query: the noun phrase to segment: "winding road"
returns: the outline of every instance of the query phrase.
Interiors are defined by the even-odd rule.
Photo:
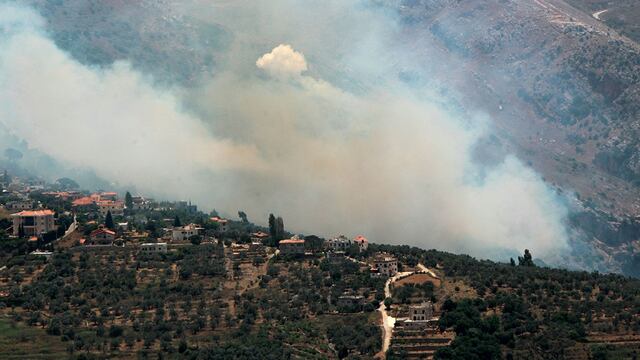
[[[382,359],[386,359],[386,353],[389,349],[396,319],[388,314],[383,301],[377,310],[380,311],[382,319],[383,335],[383,342],[381,351],[374,358]],[[385,298],[391,298],[391,294],[390,285],[398,279],[415,273],[416,271],[410,272],[401,272],[390,278],[386,281],[384,290]],[[419,271],[428,273],[435,278],[439,278],[436,274],[422,264],[416,264]]]
[[[592,14],[593,17],[598,20],[603,20],[600,17],[600,16],[608,11],[608,9],[604,9],[604,10],[599,11]]]

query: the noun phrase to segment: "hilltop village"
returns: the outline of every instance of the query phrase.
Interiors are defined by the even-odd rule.
[[[637,281],[614,275],[579,273],[536,267],[529,250],[516,260],[503,264],[430,250],[370,243],[364,234],[340,235],[326,239],[318,236],[288,233],[282,217],[271,214],[262,226],[252,223],[242,209],[233,218],[214,211],[205,213],[190,201],[158,201],[140,194],[80,190],[73,180],[63,178],[52,184],[39,180],[18,178],[6,172],[0,178],[0,359],[29,354],[35,344],[51,358],[299,358],[477,359],[514,358],[552,353],[584,360],[599,354],[636,354],[640,345],[640,288]]]

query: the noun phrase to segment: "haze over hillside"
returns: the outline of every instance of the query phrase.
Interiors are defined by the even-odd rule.
[[[339,232],[368,233],[373,241],[440,248],[503,260],[527,247],[550,264],[639,275],[640,267],[640,146],[638,132],[640,85],[640,51],[632,21],[620,22],[593,17],[594,2],[545,0],[529,1],[331,1],[323,3],[223,1],[33,1],[5,4],[0,18],[3,52],[0,56],[0,122],[8,147],[19,147],[31,158],[45,156],[55,165],[41,175],[53,177],[57,168],[82,169],[84,185],[98,186],[96,177],[120,187],[135,187],[161,197],[181,197],[231,214],[241,208],[257,219],[273,211],[284,216],[292,230],[330,235]],[[38,163],[25,161],[22,165],[37,174]]]

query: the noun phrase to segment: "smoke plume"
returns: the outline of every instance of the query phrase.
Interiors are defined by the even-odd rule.
[[[445,98],[428,85],[412,85],[398,77],[402,70],[415,68],[407,49],[396,41],[400,35],[396,19],[382,10],[358,2],[332,1],[302,5],[295,1],[251,2],[206,2],[194,0],[175,10],[220,25],[234,35],[229,48],[213,49],[223,60],[218,71],[195,88],[159,88],[148,73],[133,69],[126,61],[99,68],[80,64],[51,41],[42,19],[32,11],[15,5],[0,8],[0,122],[34,147],[72,166],[89,167],[99,175],[123,186],[131,185],[159,197],[192,199],[202,207],[232,213],[243,208],[252,220],[264,223],[270,211],[282,215],[289,230],[326,235],[363,233],[375,242],[417,245],[499,258],[530,248],[537,257],[550,258],[568,245],[563,222],[567,212],[561,201],[536,173],[509,154],[490,168],[474,163],[473,150],[479,139],[491,133],[491,121],[484,115],[450,109]]]

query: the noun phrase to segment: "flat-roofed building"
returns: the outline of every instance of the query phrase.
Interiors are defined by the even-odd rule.
[[[346,251],[351,247],[352,243],[350,239],[343,235],[339,235],[339,236],[333,238],[329,240],[328,239],[326,244],[329,249],[333,251]]]
[[[398,271],[398,266],[397,259],[391,255],[385,254],[379,254],[374,257],[372,270],[371,272],[372,276],[382,276],[391,277],[395,275]]]
[[[433,304],[429,301],[422,303],[418,305],[414,305],[410,307],[410,316],[409,318],[413,321],[430,321],[433,317]]]
[[[144,243],[140,245],[140,254],[147,255],[161,253],[167,253],[168,249],[167,243],[163,242],[159,243]]]
[[[200,235],[203,228],[199,227],[194,224],[190,224],[185,226],[180,227],[176,227],[171,230],[171,235],[172,241],[188,241],[191,237],[195,236]]]

